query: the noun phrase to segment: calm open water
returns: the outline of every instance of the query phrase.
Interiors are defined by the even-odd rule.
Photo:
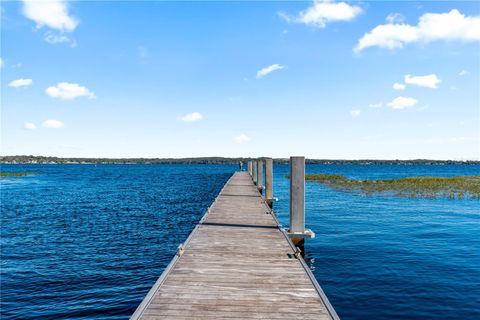
[[[68,318],[125,319],[130,316],[175,253],[178,244],[184,241],[237,166],[221,165],[2,165],[2,171],[34,171],[41,174],[27,177],[2,179],[1,187],[1,319],[63,319]],[[306,190],[307,224],[318,236],[306,243],[307,262],[342,319],[444,319],[449,318],[480,319],[480,200],[414,199],[380,195],[364,196],[357,193],[338,191],[314,182],[308,182]],[[385,178],[415,175],[471,175],[480,173],[480,166],[451,165],[447,166],[307,165],[307,172],[341,173],[353,178]],[[279,165],[274,168],[274,195],[280,199],[274,207],[282,223],[288,226],[288,165]]]

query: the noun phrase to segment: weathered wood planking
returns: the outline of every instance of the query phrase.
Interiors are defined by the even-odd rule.
[[[289,319],[295,318],[307,319],[338,319],[337,315],[302,258],[295,257],[295,249],[255,186],[249,174],[245,172],[237,172],[229,180],[205,215],[184,244],[183,254],[177,254],[147,295],[135,312],[131,319],[142,319],[146,320],[163,319]]]

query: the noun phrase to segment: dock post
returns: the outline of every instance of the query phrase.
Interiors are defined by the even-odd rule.
[[[257,184],[257,161],[253,161],[252,163],[253,169],[253,181],[256,186]]]
[[[269,158],[265,160],[265,199],[270,208],[274,207],[273,206],[273,159]]]
[[[257,183],[258,191],[259,191],[261,195],[263,191],[263,162],[260,158],[257,162]]]
[[[312,238],[316,235],[310,230],[305,228],[305,156],[296,156],[294,157],[290,157],[290,224],[289,235],[295,245],[299,246],[303,246],[304,240],[306,238]]]
[[[252,175],[252,162],[250,161],[248,161],[248,172],[251,177]]]

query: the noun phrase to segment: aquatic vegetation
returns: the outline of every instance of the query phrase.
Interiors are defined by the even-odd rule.
[[[436,197],[459,198],[469,197],[474,198],[480,198],[480,176],[465,176],[443,177],[426,176],[422,177],[410,177],[380,180],[352,180],[342,175],[330,174],[307,174],[305,177],[306,180],[316,181],[330,186],[337,189],[348,190],[357,190],[365,194],[384,193],[390,193],[398,196],[409,197],[423,197],[432,198]]]
[[[30,172],[0,172],[0,177],[20,177],[29,175],[33,175],[36,173]]]

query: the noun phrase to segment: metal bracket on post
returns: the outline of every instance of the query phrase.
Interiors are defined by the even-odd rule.
[[[303,231],[305,232],[290,232],[290,230],[286,230],[287,234],[289,238],[303,238],[301,239],[309,238],[315,238],[315,233],[310,229],[307,228]]]

